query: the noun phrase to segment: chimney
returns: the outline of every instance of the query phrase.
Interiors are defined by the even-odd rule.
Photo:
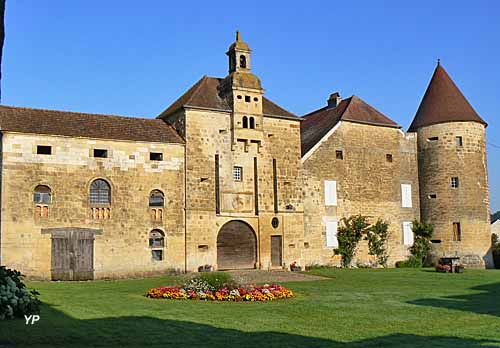
[[[328,108],[334,108],[339,105],[342,100],[342,99],[339,92],[334,92],[336,93],[331,94],[328,100]]]

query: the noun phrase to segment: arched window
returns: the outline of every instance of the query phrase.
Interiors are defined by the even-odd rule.
[[[92,182],[90,189],[90,203],[92,204],[101,205],[106,204],[110,204],[111,200],[111,189],[109,183],[102,179],[97,179]]]
[[[254,117],[250,117],[250,127],[251,129],[255,129],[255,122]]]
[[[154,190],[150,193],[149,200],[149,206],[152,207],[163,207],[164,205],[164,193],[159,190]]]
[[[242,122],[243,126],[243,128],[248,128],[248,118],[247,116],[243,116]]]
[[[246,56],[244,55],[240,55],[240,66],[241,68],[245,68],[247,67],[246,60]]]
[[[149,246],[151,249],[152,255],[152,259],[155,261],[162,261],[163,259],[163,249],[165,246],[165,238],[164,234],[161,230],[155,229],[150,232],[149,237]]]
[[[51,203],[51,189],[47,186],[43,185],[39,185],[35,187],[33,199],[34,203],[49,204]]]

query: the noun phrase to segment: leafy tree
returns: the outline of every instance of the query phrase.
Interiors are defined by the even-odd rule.
[[[495,221],[500,219],[500,211],[499,211],[495,212],[495,213],[491,215],[491,223],[495,222]]]
[[[429,251],[431,247],[430,241],[434,232],[434,228],[432,224],[421,222],[414,220],[412,226],[412,230],[414,234],[414,242],[413,246],[409,249],[412,255],[417,259],[423,262]]]
[[[360,215],[355,215],[348,218],[344,218],[341,220],[342,224],[338,229],[337,237],[339,246],[336,251],[336,253],[342,256],[342,263],[343,267],[350,267],[354,256],[356,253],[359,242],[368,231],[370,225],[367,221],[367,217]]]
[[[390,234],[388,229],[389,225],[385,220],[378,219],[376,223],[370,227],[367,231],[365,238],[368,242],[369,254],[373,256],[376,256],[378,263],[384,267],[387,267],[388,253],[388,241]]]

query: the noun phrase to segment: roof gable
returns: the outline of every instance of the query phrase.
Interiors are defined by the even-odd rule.
[[[209,77],[205,75],[180,97],[158,116],[158,118],[163,118],[172,114],[182,108],[188,107],[199,108],[231,112],[232,110],[228,101],[220,96],[219,87],[224,79],[212,77]],[[274,103],[265,97],[263,97],[263,114],[269,116],[273,116],[289,118],[297,118],[297,116]]]
[[[116,116],[73,112],[6,106],[0,106],[0,130],[6,131],[35,134],[41,134],[93,138],[153,142],[176,143],[183,143],[182,139],[171,126],[162,120],[120,116]]]
[[[487,126],[486,122],[479,116],[444,69],[441,64],[438,64],[435,70],[412,123],[409,128],[409,132],[415,132],[418,128],[445,122],[470,121],[482,123]]]
[[[325,107],[312,112],[304,116],[301,125],[301,148],[303,157],[318,142],[340,121],[347,121],[378,126],[397,128],[401,128],[398,124],[356,96],[353,96],[343,100],[334,108]]]

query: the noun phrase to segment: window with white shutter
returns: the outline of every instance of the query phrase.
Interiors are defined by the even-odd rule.
[[[336,181],[326,181],[324,182],[325,190],[325,205],[330,206],[336,206],[337,204],[337,188]]]
[[[403,222],[403,244],[406,246],[412,246],[414,242],[414,235],[412,229],[412,222]]]
[[[338,246],[337,232],[338,228],[338,221],[326,221],[326,247],[337,248]]]
[[[402,207],[405,208],[411,208],[412,206],[412,185],[410,184],[401,184],[402,203]]]

